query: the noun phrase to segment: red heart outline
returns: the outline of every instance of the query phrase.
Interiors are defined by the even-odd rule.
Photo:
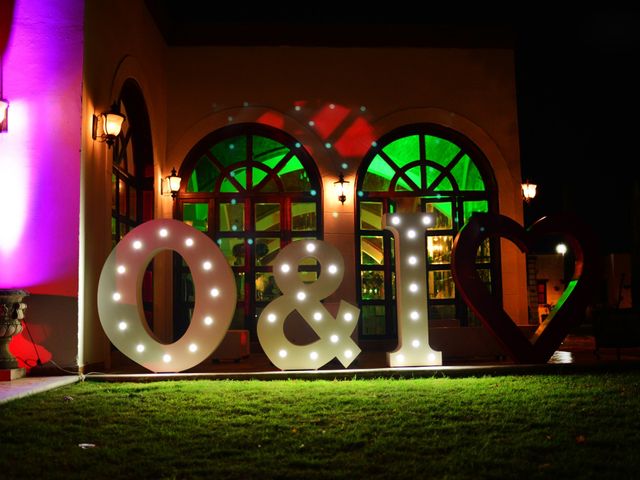
[[[465,301],[512,359],[518,363],[545,363],[558,348],[572,327],[578,324],[591,298],[592,291],[599,281],[598,249],[591,228],[571,215],[560,215],[545,217],[539,220],[526,230],[512,219],[501,215],[488,213],[475,213],[455,238],[452,253],[452,272],[455,283]],[[475,263],[476,254],[481,243],[488,237],[500,237],[512,241],[523,253],[528,253],[539,239],[554,234],[562,234],[575,254],[574,275],[557,305],[547,318],[537,329],[529,340],[504,310],[499,299],[490,294],[477,273]]]

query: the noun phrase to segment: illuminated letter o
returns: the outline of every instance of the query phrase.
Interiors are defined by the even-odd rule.
[[[201,363],[215,350],[222,340],[231,322],[236,305],[236,287],[233,274],[224,256],[215,243],[203,233],[177,220],[160,219],[147,222],[131,230],[112,251],[103,267],[98,288],[98,309],[100,320],[105,332],[113,344],[124,354],[147,369],[156,372],[180,372]],[[145,268],[154,256],[162,250],[174,250],[182,256],[189,267],[192,275],[195,293],[195,304],[189,328],[179,340],[171,344],[163,344],[159,342],[149,328],[144,316],[141,299],[141,289]]]

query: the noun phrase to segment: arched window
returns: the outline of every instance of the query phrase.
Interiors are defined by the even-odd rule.
[[[292,241],[305,238],[321,238],[321,192],[319,174],[312,159],[303,146],[287,134],[274,128],[258,124],[240,124],[223,128],[206,136],[189,152],[180,170],[180,176],[184,179],[176,203],[176,215],[185,222],[206,233],[218,243],[234,272],[238,289],[238,302],[232,328],[244,328],[254,333],[257,317],[266,304],[279,295],[272,273],[272,263],[281,248]],[[180,324],[174,324],[174,337],[180,336],[188,324],[193,303],[190,274],[182,259],[175,266],[177,288],[174,295],[174,316]],[[311,281],[317,278],[318,268],[315,261],[310,261],[301,268],[300,276]]]
[[[119,108],[126,118],[121,131],[112,148],[112,205],[111,234],[113,247],[117,244],[125,234],[139,224],[152,219],[154,215],[153,152],[149,116],[141,89],[135,80],[127,79],[123,85],[118,102]],[[153,269],[151,265],[145,273],[142,292],[145,315],[151,326],[153,325]]]
[[[396,333],[394,242],[391,234],[382,228],[382,214],[397,212],[429,212],[434,215],[435,225],[426,232],[427,246],[427,276],[430,320],[456,320],[459,325],[469,325],[471,315],[455,288],[451,273],[451,252],[454,237],[473,212],[497,211],[497,194],[494,178],[488,162],[479,149],[465,137],[456,132],[437,125],[420,124],[400,128],[386,135],[374,143],[360,167],[357,180],[356,249],[359,254],[356,279],[359,304],[362,308],[361,337],[393,337]],[[481,276],[493,290],[499,289],[498,242],[486,242],[478,252],[477,263]]]

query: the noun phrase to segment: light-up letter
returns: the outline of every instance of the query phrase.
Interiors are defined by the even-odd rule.
[[[272,301],[262,312],[258,320],[257,333],[262,348],[273,364],[282,370],[301,369],[318,369],[336,357],[347,368],[361,351],[351,336],[356,327],[360,311],[353,305],[341,300],[336,317],[332,316],[320,301],[330,295],[340,286],[344,273],[344,264],[342,256],[336,248],[322,241],[310,240],[292,242],[280,252],[274,261],[273,271],[276,282],[283,295]],[[284,334],[284,322],[288,315],[296,309],[320,339],[306,345],[293,344]],[[322,268],[319,278],[312,284],[303,283],[299,276],[297,267],[304,258],[316,258]],[[281,268],[286,265],[293,268]]]
[[[222,340],[231,322],[236,304],[236,286],[232,272],[218,246],[204,234],[177,220],[164,219],[149,221],[137,227],[127,234],[111,253],[103,267],[98,288],[98,309],[100,320],[105,332],[113,344],[124,354],[149,370],[156,372],[180,372],[201,363],[215,350]],[[139,300],[143,277],[147,265],[157,253],[164,250],[173,250],[179,253],[190,267],[195,291],[195,304],[189,328],[178,341],[167,345],[161,344],[155,339],[144,318]],[[209,264],[211,269],[200,268],[205,263]]]
[[[427,213],[397,213],[392,215],[385,215],[383,221],[384,227],[392,232],[395,239],[396,263],[396,284],[398,331],[398,348],[393,352],[388,353],[388,364],[392,367],[442,365],[442,353],[432,349],[429,344],[428,303],[428,293],[426,279],[426,245],[424,232],[428,225],[434,224]]]

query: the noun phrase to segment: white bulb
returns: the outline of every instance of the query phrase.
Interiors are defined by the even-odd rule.
[[[290,270],[290,266],[288,264],[285,264],[281,265],[281,271],[284,273],[288,273]]]
[[[162,237],[164,238],[168,236],[168,230],[164,228],[162,229],[160,229],[159,233],[160,237]]]
[[[163,360],[163,362],[168,363],[171,361],[171,356],[168,354],[164,354],[162,358]]]
[[[306,248],[307,252],[311,253],[315,251],[316,249],[316,248],[315,244],[311,243],[307,243]]]
[[[422,223],[427,226],[432,224],[432,217],[428,215],[424,215],[422,219]]]
[[[185,244],[188,248],[189,247],[193,246],[194,242],[192,238],[188,238],[185,240]]]
[[[322,318],[322,314],[319,312],[315,312],[313,315],[313,319],[317,321],[320,321]]]
[[[283,349],[278,352],[280,353],[278,353],[281,358],[285,358],[287,355],[287,351]]]
[[[352,358],[353,354],[352,350],[345,350],[344,353],[345,357],[348,358]]]
[[[352,319],[353,321],[353,315],[351,313],[347,312],[348,313],[345,313],[343,317],[345,321],[350,322]]]
[[[142,247],[142,242],[138,240],[137,240],[133,242],[133,248],[137,250],[141,249]]]
[[[418,285],[415,283],[413,283],[409,285],[409,290],[414,293],[418,291]]]
[[[126,267],[122,265],[121,265],[117,267],[117,273],[122,274],[124,274],[126,271]]]
[[[416,256],[410,256],[408,259],[408,263],[411,265],[416,265],[418,261],[418,260]]]
[[[215,288],[212,288],[210,291],[210,295],[213,297],[218,297],[220,293],[219,289]]]
[[[411,239],[414,239],[416,236],[417,235],[415,230],[409,230],[407,233],[407,237]]]
[[[213,318],[209,316],[208,316],[204,318],[204,321],[205,325],[209,326],[213,324]]]
[[[566,244],[561,243],[556,246],[556,252],[559,254],[564,255],[567,253],[568,249]]]
[[[136,351],[139,353],[140,353],[144,352],[145,348],[146,347],[142,344],[138,344],[136,347]]]
[[[272,313],[271,313],[267,315],[267,319],[270,323],[274,323],[276,320],[276,315]]]
[[[431,361],[435,361],[436,357],[433,353],[430,353],[428,356],[428,360]]]
[[[306,295],[305,292],[299,291],[296,296],[299,301],[302,301],[306,299]]]
[[[411,312],[410,313],[410,318],[414,321],[419,319],[419,313],[417,311],[413,311]]]
[[[112,297],[114,301],[119,301],[121,298],[121,294],[117,292],[113,293]]]
[[[339,336],[335,334],[334,334],[330,336],[330,341],[333,343],[337,343],[339,340]]]
[[[338,270],[337,266],[332,264],[333,265],[329,265],[328,270],[329,273],[332,274],[336,274]]]
[[[392,216],[391,223],[394,225],[399,225],[401,221],[399,217],[398,216],[394,216],[393,218]]]
[[[212,268],[212,263],[210,261],[207,261],[203,262],[202,266],[204,270],[211,270]]]
[[[126,330],[128,325],[127,324],[126,322],[122,321],[118,323],[118,327],[121,332],[122,331]]]
[[[310,353],[310,358],[313,360],[317,360],[318,358],[318,353],[314,351]]]
[[[198,349],[197,345],[193,343],[191,344],[190,344],[188,348],[191,353],[196,352]]]
[[[419,340],[415,339],[412,341],[412,345],[414,348],[418,348],[420,345],[420,344]]]
[[[404,362],[405,358],[404,355],[400,354],[401,355],[397,355],[396,360],[399,362]]]

